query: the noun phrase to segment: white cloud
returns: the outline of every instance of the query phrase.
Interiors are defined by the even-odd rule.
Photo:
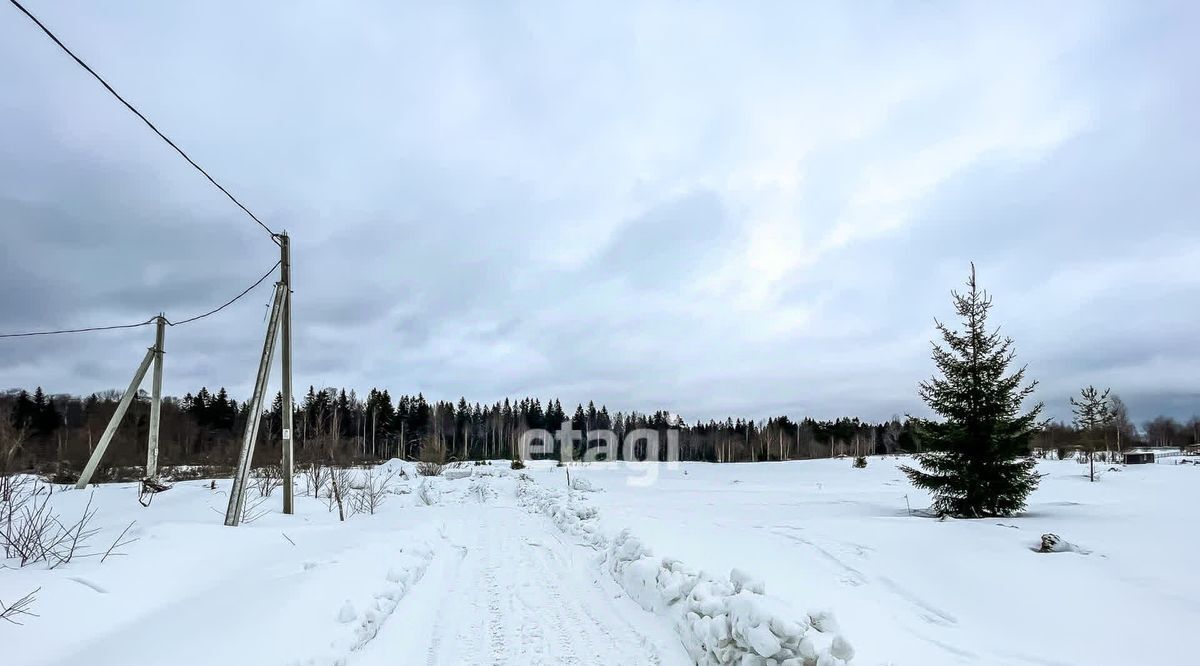
[[[1167,369],[1193,360],[1159,332],[1197,325],[1189,309],[1155,296],[1190,257],[1194,124],[1191,7],[1142,9],[1121,4],[820,5],[641,4],[624,7],[168,4],[104,10],[83,3],[34,9],[254,209],[294,234],[300,384],[387,385],[392,391],[489,400],[525,391],[619,408],[668,407],[691,418],[782,409],[880,417],[917,408],[914,383],[929,373],[926,344],[933,315],[947,316],[947,292],[978,259],[986,284],[1055,392],[1083,377],[1111,377],[1150,394]],[[0,144],[0,212],[18,222],[3,226],[4,241],[30,249],[3,277],[36,294],[9,308],[15,327],[220,302],[274,258],[241,217],[26,25],[0,24],[0,56],[23,65],[0,73],[12,141]],[[122,383],[137,335],[75,345],[0,348],[0,373],[11,383],[85,391]],[[244,392],[259,341],[260,302],[229,311],[229,324],[179,333],[173,392],[223,382]],[[1057,284],[1088,289],[1097,309],[1144,299],[1152,304],[1113,332],[1076,331]],[[1072,359],[1065,351],[1089,341],[1140,349],[1134,360]],[[120,228],[121,243],[73,240],[81,229]],[[1185,373],[1165,373],[1161,385],[1177,393],[1200,391]],[[1172,240],[1177,253],[1128,252]],[[105,360],[85,373],[70,365],[87,356]]]

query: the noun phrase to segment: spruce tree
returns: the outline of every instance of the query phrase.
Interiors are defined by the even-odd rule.
[[[13,405],[10,416],[11,423],[14,428],[18,430],[32,429],[35,425],[38,409],[34,401],[30,398],[29,393],[25,390],[21,390],[18,395]]]
[[[1013,340],[985,327],[992,302],[989,294],[978,289],[973,264],[966,294],[953,293],[956,311],[965,327],[960,333],[936,321],[945,346],[933,343],[933,358],[941,375],[920,384],[920,396],[944,420],[917,419],[917,432],[923,451],[915,456],[922,470],[906,466],[901,468],[915,486],[932,492],[934,510],[940,515],[967,518],[1011,515],[1025,508],[1026,498],[1038,485],[1034,459],[1028,455],[1031,437],[1040,429],[1041,402],[1022,414],[1022,403],[1033,391],[1037,381],[1024,385],[1025,367],[1006,373],[1014,359]]]

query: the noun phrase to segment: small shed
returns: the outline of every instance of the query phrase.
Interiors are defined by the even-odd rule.
[[[1124,464],[1146,464],[1155,462],[1155,455],[1153,452],[1139,451],[1132,451],[1124,454]]]

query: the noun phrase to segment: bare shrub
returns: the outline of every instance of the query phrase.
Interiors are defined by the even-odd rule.
[[[160,470],[160,477],[173,482],[203,479],[208,477],[203,473],[203,467],[199,466],[188,466],[186,467],[168,467]]]
[[[282,486],[283,482],[283,474],[281,466],[277,464],[270,464],[252,470],[253,482],[254,487],[258,490],[260,497],[270,497],[274,491]]]
[[[100,562],[103,563],[109,556],[124,555],[118,550],[138,540],[138,537],[126,537],[129,531],[134,525],[136,521],[133,521],[123,529],[114,542],[109,547],[101,557]]]
[[[421,461],[416,464],[416,470],[418,475],[426,477],[433,477],[440,476],[447,466],[443,463],[429,461]]]
[[[16,619],[23,616],[34,617],[38,616],[30,610],[40,588],[38,588],[22,597],[11,604],[6,604],[0,599],[0,620],[4,620],[17,625],[23,624]]]
[[[12,488],[9,500],[0,504],[0,542],[6,559],[17,560],[20,567],[35,563],[45,563],[52,569],[70,562],[75,558],[98,554],[87,552],[87,542],[100,531],[89,526],[96,513],[90,496],[78,520],[64,524],[49,502],[54,489],[51,485],[41,486],[33,477],[21,476]]]
[[[511,461],[510,469],[515,470],[520,470],[525,469],[525,465],[521,459],[515,459]]]
[[[315,498],[319,497],[324,487],[329,481],[330,467],[320,460],[314,460],[309,463],[305,464],[302,469],[302,475],[306,482],[306,494]]]
[[[102,465],[96,472],[91,480],[92,485],[97,485],[101,483],[119,483],[139,481],[143,478],[143,467],[123,465]]]
[[[269,498],[268,496],[261,496],[253,500],[247,500],[243,502],[242,514],[240,522],[245,523],[252,523],[265,515],[269,512],[269,508],[264,505]]]
[[[256,521],[269,513],[269,507],[264,506],[269,499],[267,496],[260,496],[252,499],[248,496],[244,496],[239,521],[241,523],[252,523]],[[225,516],[226,512],[210,505],[209,510],[218,515]],[[210,490],[216,491],[215,480],[210,484]],[[225,491],[218,491],[220,494],[225,495]]]
[[[416,470],[418,475],[426,477],[439,476],[446,468],[446,457],[444,448],[435,442],[430,441],[426,443],[422,448],[419,460],[416,464]]]
[[[396,472],[381,473],[377,470],[371,469],[364,472],[362,483],[354,488],[350,495],[350,503],[352,512],[374,515],[385,499],[396,476]]]
[[[229,466],[204,464],[200,465],[178,466],[169,468],[162,471],[161,477],[171,481],[180,481],[206,479],[231,478],[235,470]]]
[[[60,461],[51,468],[47,469],[42,478],[48,483],[59,485],[73,485],[78,481],[79,475],[79,471],[73,468],[69,464]]]

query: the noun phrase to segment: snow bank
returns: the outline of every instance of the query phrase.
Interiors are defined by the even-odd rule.
[[[657,556],[627,529],[610,540],[599,529],[596,508],[582,504],[577,493],[546,489],[524,476],[517,488],[519,506],[548,516],[559,529],[604,552],[604,566],[625,592],[645,610],[670,619],[686,650],[698,666],[840,666],[851,662],[855,651],[837,632],[837,623],[829,612],[816,612],[799,618],[784,601],[765,595],[765,586],[737,568],[725,579],[689,567],[677,560]]]
[[[337,623],[345,626],[343,635],[333,641],[325,654],[292,662],[296,666],[344,666],[352,652],[358,650],[375,638],[383,624],[396,609],[399,603],[424,575],[433,557],[433,551],[426,545],[419,545],[402,550],[387,571],[384,585],[368,600],[361,600],[357,605],[350,599],[346,599],[339,608],[333,618]]]
[[[485,504],[490,503],[496,499],[497,493],[490,483],[483,476],[476,476],[471,478],[468,488],[468,496],[474,501],[481,504]]]
[[[485,465],[476,465],[472,467],[472,477],[502,477],[509,474],[510,470],[503,468],[498,468],[490,464]]]
[[[600,489],[594,486],[588,479],[578,476],[571,480],[571,489],[583,492],[598,492]]]
[[[607,541],[598,530],[597,513],[594,507],[574,502],[558,493],[539,486],[527,475],[522,474],[519,478],[517,486],[518,505],[527,510],[544,514],[549,517],[560,530],[579,538],[588,545],[599,550],[607,547]]]
[[[415,493],[418,500],[422,505],[431,506],[440,503],[442,493],[435,481],[430,477],[420,477],[420,479]]]
[[[1066,541],[1056,534],[1050,533],[1042,534],[1039,544],[1031,547],[1031,550],[1041,553],[1053,553],[1072,552],[1084,555],[1089,555],[1091,551],[1078,545]]]

